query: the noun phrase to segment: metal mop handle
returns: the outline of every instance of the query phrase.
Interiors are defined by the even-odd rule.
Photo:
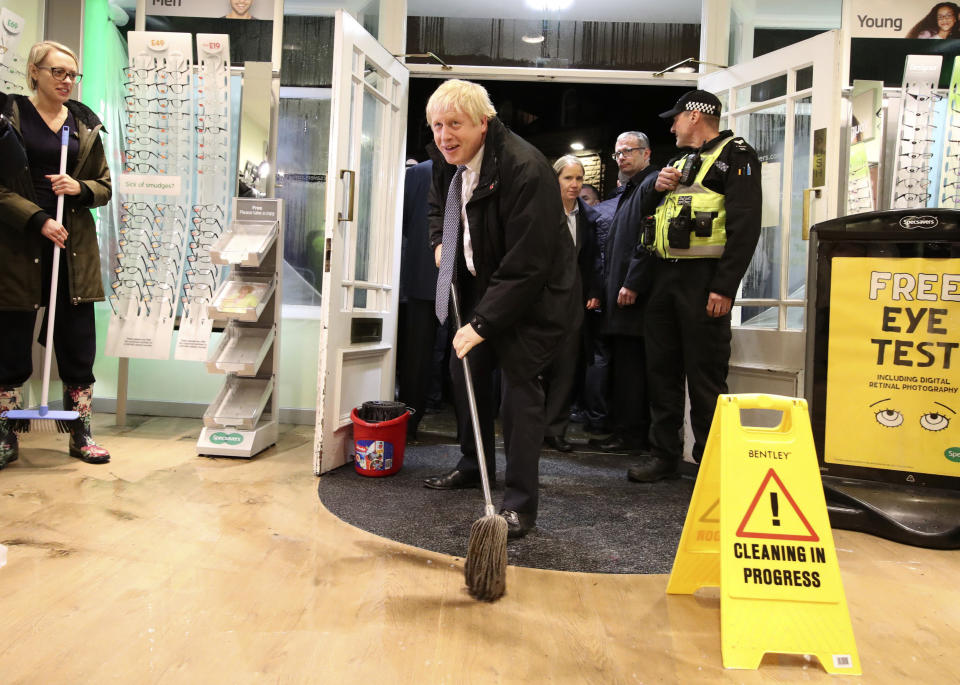
[[[471,416],[476,447],[478,455],[478,460],[485,501],[485,515],[489,516],[497,514],[492,502],[486,463],[474,390],[468,359],[465,354],[462,359],[469,407]],[[455,323],[458,330],[461,326],[461,320],[455,283],[451,282],[451,296]]]
[[[41,401],[41,407],[47,408],[48,404],[49,386],[53,339],[58,283],[60,254],[61,250],[58,245],[54,243],[50,297],[48,308],[46,342],[44,356],[43,383]],[[69,127],[64,126],[61,135],[60,175],[66,174],[67,157],[69,138]],[[63,218],[64,194],[57,196],[56,222],[62,225]]]

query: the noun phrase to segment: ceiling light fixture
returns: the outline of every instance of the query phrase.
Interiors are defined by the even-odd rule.
[[[571,150],[580,151],[584,150],[584,147],[583,143],[579,142],[572,142],[570,145]]]
[[[545,38],[544,34],[538,34],[534,35],[530,34],[525,34],[520,38],[523,42],[531,44],[538,44],[544,42]]]

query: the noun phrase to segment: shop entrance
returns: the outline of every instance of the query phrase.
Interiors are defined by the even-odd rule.
[[[346,13],[338,9],[335,22],[330,136],[326,193],[325,234],[321,306],[321,332],[313,467],[316,476],[346,463],[350,446],[350,410],[365,401],[392,399],[397,314],[400,248],[399,225],[402,206],[401,178],[408,81],[408,70]]]
[[[699,81],[685,80],[677,73],[658,78],[649,73],[601,72],[593,74],[587,86],[599,92],[583,90],[586,77],[577,70],[513,70],[508,80],[501,69],[470,67],[447,72],[431,65],[412,66],[416,78],[411,85],[410,122],[408,129],[408,156],[417,157],[430,135],[423,123],[423,104],[437,84],[433,79],[455,77],[479,81],[488,87],[499,110],[505,93],[497,84],[509,80],[553,101],[558,113],[571,111],[571,95],[597,103],[597,121],[632,112],[634,124],[603,132],[610,148],[618,132],[632,127],[661,137],[654,142],[653,164],[661,165],[674,154],[673,137],[655,114],[669,108],[682,91],[697,86],[719,95],[725,114],[720,128],[729,128],[755,146],[763,162],[764,209],[762,239],[739,292],[733,318],[733,345],[729,381],[730,391],[802,396],[804,380],[804,328],[807,274],[807,233],[811,224],[838,216],[841,167],[840,112],[841,43],[838,31],[830,31],[746,62],[702,76]],[[537,112],[513,112],[515,130],[550,157],[570,152],[567,140],[554,135],[539,135]],[[615,184],[616,167],[612,165],[603,176],[604,197]],[[643,101],[633,107],[625,89],[644,92]],[[529,122],[529,131],[523,130],[523,122]]]

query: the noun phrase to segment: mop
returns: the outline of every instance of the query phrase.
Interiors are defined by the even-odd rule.
[[[506,578],[508,526],[504,518],[496,514],[492,501],[473,384],[468,360],[466,354],[462,359],[468,400],[471,416],[485,504],[485,515],[472,524],[464,570],[466,585],[471,596],[480,601],[495,601],[505,593]],[[454,319],[457,330],[462,326],[455,284],[451,283],[451,293]]]
[[[78,411],[51,411],[48,406],[49,387],[58,282],[60,254],[61,250],[59,246],[54,244],[45,351],[41,402],[40,406],[34,409],[11,410],[5,413],[6,418],[17,422],[17,426],[26,430],[41,432],[68,432],[68,423],[79,418]],[[69,138],[69,128],[64,125],[61,136],[60,174],[66,174],[67,154]],[[59,195],[57,199],[56,220],[58,224],[62,224],[63,217],[64,195]]]

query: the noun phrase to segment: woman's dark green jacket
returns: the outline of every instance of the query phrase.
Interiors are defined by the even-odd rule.
[[[34,310],[47,304],[42,299],[41,252],[53,249],[53,243],[40,234],[44,212],[36,203],[29,168],[22,152],[15,154],[15,146],[23,143],[20,131],[20,112],[26,96],[10,96],[0,93],[0,110],[7,123],[5,137],[0,130],[0,226],[0,310]],[[112,192],[111,178],[99,133],[103,126],[96,114],[82,103],[71,100],[65,104],[76,120],[78,130],[69,133],[80,141],[77,164],[66,172],[82,185],[80,196],[65,196],[63,223],[69,235],[61,258],[65,257],[69,278],[67,284],[60,283],[59,287],[68,287],[71,302],[75,304],[104,300],[96,227],[90,208],[106,205],[110,200]]]

